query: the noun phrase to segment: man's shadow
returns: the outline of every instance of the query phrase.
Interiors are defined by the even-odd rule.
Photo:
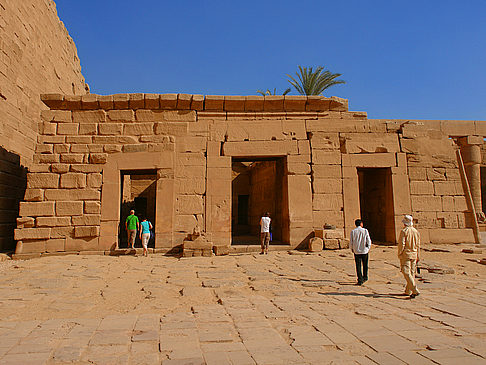
[[[338,292],[335,291],[331,292],[318,292],[318,294],[328,296],[360,296],[368,298],[384,298],[402,300],[409,300],[410,296],[403,293],[388,293],[384,294],[380,293],[369,293],[347,292]],[[351,285],[356,286],[356,283],[339,283],[342,285]]]

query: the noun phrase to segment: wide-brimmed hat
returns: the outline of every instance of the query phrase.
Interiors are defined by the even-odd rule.
[[[413,217],[410,215],[405,215],[402,221],[405,225],[412,225],[413,223]]]

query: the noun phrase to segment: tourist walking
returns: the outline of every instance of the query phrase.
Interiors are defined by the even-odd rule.
[[[153,227],[150,221],[148,221],[146,217],[144,217],[140,225],[141,225],[140,234],[140,240],[142,241],[143,253],[144,256],[148,256],[148,244],[150,237],[150,232]]]
[[[271,213],[267,212],[261,217],[260,223],[261,229],[260,237],[261,243],[261,253],[259,254],[268,254],[268,251],[270,239],[270,229],[271,221],[270,214]]]
[[[371,245],[371,241],[369,233],[367,229],[363,228],[363,221],[360,219],[356,219],[355,224],[356,228],[351,231],[350,238],[350,248],[354,255],[357,277],[357,285],[361,285],[368,280],[368,256]]]
[[[126,219],[125,226],[127,231],[128,243],[128,247],[134,248],[137,230],[139,230],[139,220],[137,216],[135,216],[135,211],[131,210],[129,215]]]
[[[406,281],[405,295],[410,295],[410,298],[414,298],[420,294],[416,286],[415,276],[417,265],[420,259],[420,234],[413,226],[413,217],[410,215],[405,215],[403,221],[404,227],[400,233],[398,243],[398,255],[400,262],[400,269]]]

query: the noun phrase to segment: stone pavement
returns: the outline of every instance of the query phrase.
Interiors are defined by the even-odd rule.
[[[147,257],[69,256],[44,258],[26,261],[0,262],[0,273],[3,279],[0,285],[0,364],[206,364],[210,365],[241,364],[486,364],[486,267],[476,262],[482,255],[467,255],[459,248],[447,246],[449,252],[423,252],[423,267],[420,284],[422,295],[412,300],[401,295],[405,281],[399,272],[394,248],[374,247],[371,256],[370,280],[362,287],[355,286],[354,262],[349,251],[328,251],[317,254],[272,252],[268,255],[245,254],[220,257],[180,259],[158,255]]]

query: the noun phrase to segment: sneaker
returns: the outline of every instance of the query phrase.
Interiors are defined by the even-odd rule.
[[[264,254],[263,250],[261,253],[260,251],[260,255],[263,255]]]
[[[363,282],[358,281],[356,284],[356,285],[361,286],[363,285]]]
[[[420,295],[420,293],[412,293],[410,296],[411,300],[412,299]]]

